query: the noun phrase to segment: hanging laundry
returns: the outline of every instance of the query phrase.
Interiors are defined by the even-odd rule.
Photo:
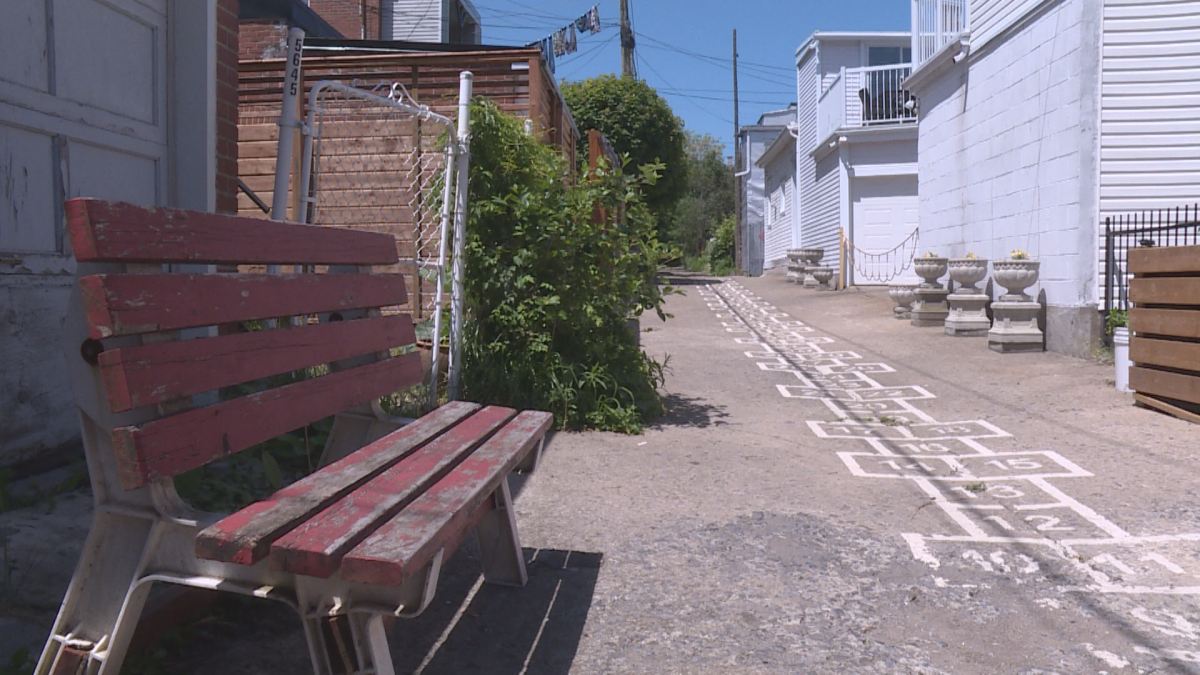
[[[567,54],[574,54],[577,50],[577,40],[575,28],[573,24],[568,26],[568,34],[566,40],[565,48]]]
[[[591,24],[591,14],[590,10],[575,20],[574,25],[578,32],[582,33],[590,30]]]
[[[553,42],[554,52],[556,56],[562,56],[566,54],[566,29],[564,28],[556,32],[553,37]]]
[[[590,30],[591,34],[599,33],[601,29],[600,17],[598,11],[598,5],[592,7],[589,13],[590,23]]]

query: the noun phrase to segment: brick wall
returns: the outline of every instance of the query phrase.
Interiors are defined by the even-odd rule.
[[[260,21],[244,22],[240,25],[239,34],[238,53],[241,60],[257,60],[273,58],[284,58],[286,53],[287,24],[282,22]]]
[[[343,35],[346,39],[380,39],[382,9],[382,0],[311,0],[310,7]]]
[[[216,86],[217,102],[216,119],[217,149],[216,174],[217,212],[237,213],[237,150],[239,25],[238,20],[239,0],[218,0],[217,13],[217,49]]]

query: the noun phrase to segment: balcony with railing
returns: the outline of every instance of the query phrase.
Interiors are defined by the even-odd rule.
[[[969,0],[913,0],[913,60],[917,66],[929,59],[943,47],[969,31]]]
[[[882,66],[842,69],[821,97],[818,104],[818,138],[824,140],[840,129],[915,124],[918,118],[918,107],[916,98],[902,86],[905,79],[912,73],[912,64],[895,64]]]

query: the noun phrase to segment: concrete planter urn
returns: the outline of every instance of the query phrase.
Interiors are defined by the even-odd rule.
[[[911,284],[893,284],[889,286],[889,296],[896,305],[893,309],[894,318],[899,319],[906,319],[910,318],[911,306],[915,298],[915,285]]]
[[[804,275],[804,269],[805,263],[803,262],[802,249],[787,249],[786,254],[788,259],[787,274],[786,278],[788,282],[795,283],[802,283]]]
[[[1016,301],[1027,302],[1031,299],[1024,291],[1038,281],[1039,275],[1040,262],[1035,260],[1022,259],[998,260],[992,263],[994,281],[1008,291],[1000,300],[1010,302]]]
[[[925,288],[942,289],[942,284],[938,282],[938,279],[945,275],[948,269],[948,259],[943,257],[918,257],[914,259],[914,272],[924,280],[920,288]]]
[[[916,327],[942,327],[949,312],[946,299],[950,292],[937,280],[948,271],[948,259],[944,257],[922,256],[914,259],[914,272],[924,280],[914,291],[915,299],[910,315],[910,324]]]
[[[974,285],[986,278],[988,269],[988,260],[980,258],[955,258],[949,260],[947,264],[950,279],[959,284],[959,288],[953,292],[957,294],[976,294],[980,291]]]
[[[832,286],[829,282],[834,277],[834,270],[830,267],[818,266],[809,269],[809,273],[816,281],[818,285],[817,288],[821,290],[832,290]]]
[[[988,333],[989,349],[1003,353],[1044,351],[1044,334],[1038,321],[1042,308],[1039,302],[1033,301],[1025,291],[1038,281],[1040,262],[1023,257],[992,262],[993,279],[1008,292],[991,305],[994,318],[991,329]]]
[[[803,285],[807,288],[817,288],[819,283],[812,273],[812,269],[817,267],[824,254],[824,248],[808,247],[803,247],[799,249],[802,263],[803,261],[805,275],[803,279]]]
[[[991,322],[987,314],[990,297],[979,290],[975,285],[987,277],[988,260],[979,258],[955,258],[948,261],[948,270],[950,279],[958,283],[959,287],[948,296],[949,314],[944,323],[946,335],[957,337],[986,337],[991,327]]]

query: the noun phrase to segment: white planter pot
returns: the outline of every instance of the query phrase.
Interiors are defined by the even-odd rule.
[[[1129,386],[1129,371],[1131,364],[1129,357],[1129,333],[1127,327],[1119,327],[1114,329],[1113,336],[1115,371],[1115,384],[1118,391],[1127,393],[1132,391]]]
[[[1040,265],[1039,261],[1025,259],[1015,260],[997,260],[992,262],[993,279],[1008,292],[1000,299],[1006,301],[1030,301],[1030,297],[1024,291],[1037,282],[1039,277]]]
[[[960,284],[960,288],[955,292],[961,294],[976,294],[980,292],[974,285],[987,277],[988,260],[980,258],[953,258],[948,261],[948,270],[950,279]]]

